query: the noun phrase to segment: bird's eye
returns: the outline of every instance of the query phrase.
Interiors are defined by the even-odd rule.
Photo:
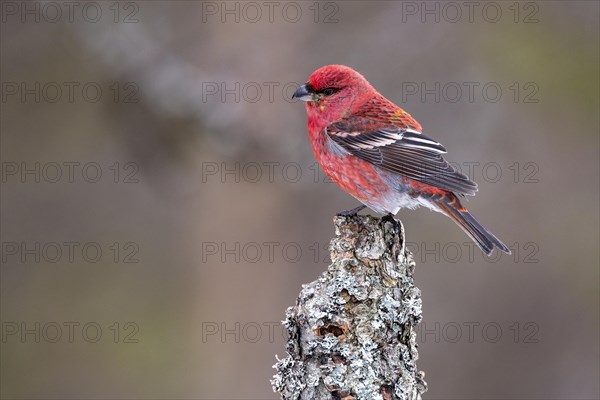
[[[329,96],[335,93],[336,91],[336,89],[332,88],[327,88],[322,91],[322,92],[324,95]]]

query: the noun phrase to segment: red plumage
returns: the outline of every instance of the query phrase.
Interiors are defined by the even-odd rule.
[[[377,92],[362,75],[347,66],[329,65],[316,70],[302,86],[293,94],[306,102],[309,138],[317,161],[327,176],[344,190],[365,205],[378,212],[395,214],[402,208],[413,208],[424,206],[447,215],[457,223],[479,246],[488,256],[496,246],[504,252],[510,253],[507,247],[490,232],[483,227],[461,204],[459,196],[476,194],[477,185],[447,163],[442,156],[446,151],[440,143],[422,134],[422,127],[412,116]]]

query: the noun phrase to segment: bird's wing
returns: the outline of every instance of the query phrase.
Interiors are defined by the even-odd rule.
[[[447,151],[440,143],[414,130],[391,126],[383,127],[374,127],[365,131],[359,129],[368,128],[369,124],[362,121],[356,124],[346,120],[331,124],[326,129],[326,133],[330,139],[349,153],[382,169],[443,190],[466,195],[474,195],[477,190],[477,184],[449,164],[442,156]]]

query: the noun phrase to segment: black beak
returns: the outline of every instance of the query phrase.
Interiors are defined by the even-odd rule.
[[[314,92],[311,87],[310,84],[304,84],[299,87],[294,93],[292,97],[292,100],[296,98],[303,101],[311,101],[315,98],[313,98]]]

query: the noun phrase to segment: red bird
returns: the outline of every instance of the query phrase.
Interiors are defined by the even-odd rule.
[[[309,77],[308,82],[297,89],[292,97],[305,101],[308,118],[308,133],[316,159],[327,176],[348,193],[365,205],[340,213],[344,215],[354,214],[367,206],[376,212],[394,214],[403,208],[413,209],[424,206],[448,216],[455,222],[473,239],[485,254],[490,255],[495,247],[510,255],[508,247],[479,223],[461,204],[460,197],[476,194],[477,184],[448,164],[441,155],[447,151],[440,143],[422,134],[422,127],[412,116],[377,92],[363,76],[349,67],[340,65],[329,65],[318,69]]]

